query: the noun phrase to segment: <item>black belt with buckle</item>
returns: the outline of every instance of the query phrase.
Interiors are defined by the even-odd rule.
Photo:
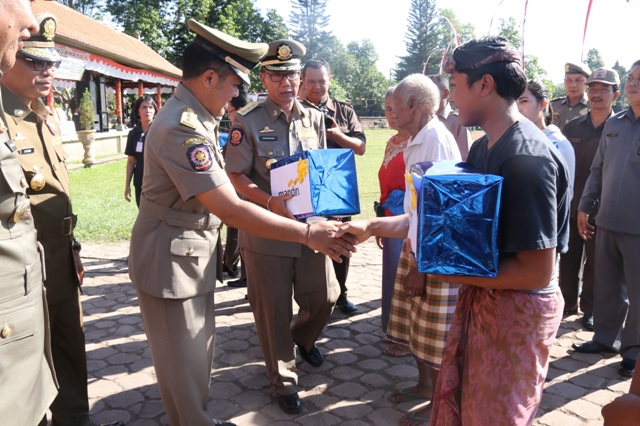
[[[62,219],[61,222],[37,221],[36,225],[37,233],[39,238],[52,237],[68,236],[72,235],[77,219],[77,215],[72,215]]]

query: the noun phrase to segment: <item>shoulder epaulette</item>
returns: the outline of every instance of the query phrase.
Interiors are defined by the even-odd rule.
[[[560,101],[564,100],[565,97],[559,97],[552,99],[551,102]]]
[[[244,116],[250,112],[254,109],[259,105],[259,103],[255,101],[254,101],[250,103],[238,110],[237,113],[243,116]]]
[[[198,119],[197,115],[193,109],[186,107],[184,107],[181,113],[180,124],[184,125],[193,129],[196,129],[197,125]]]

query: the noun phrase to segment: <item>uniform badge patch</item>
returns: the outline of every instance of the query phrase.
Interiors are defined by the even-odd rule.
[[[189,162],[193,169],[198,172],[203,171],[207,171],[211,169],[212,163],[212,158],[210,150],[208,146],[203,144],[192,146],[188,149],[186,154]]]
[[[243,134],[242,130],[237,128],[233,128],[230,134],[230,141],[232,145],[236,146],[240,144],[242,142]]]

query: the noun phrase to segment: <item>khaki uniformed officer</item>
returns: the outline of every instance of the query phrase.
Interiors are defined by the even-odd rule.
[[[240,232],[240,247],[246,264],[248,293],[269,377],[277,391],[279,404],[283,411],[293,414],[300,412],[302,408],[298,394],[294,344],[296,343],[303,358],[314,366],[318,366],[324,361],[315,343],[326,323],[339,294],[337,283],[330,259],[298,243],[285,243]],[[236,190],[246,199],[282,216],[293,219],[284,202],[292,196],[271,196],[269,163],[308,150],[326,148],[326,138],[323,115],[317,108],[306,109],[296,98],[300,81],[300,58],[305,54],[305,46],[293,40],[277,40],[269,44],[269,51],[261,63],[260,79],[268,94],[264,103],[251,103],[238,112],[230,133],[226,156],[227,164],[226,169]],[[292,295],[300,308],[296,320],[292,323]]]
[[[583,63],[571,63],[569,62],[565,64],[565,76],[564,83],[567,95],[565,97],[553,99],[550,103],[553,111],[552,124],[562,129],[567,122],[577,117],[585,115],[588,111],[588,100],[585,93],[587,79],[591,73],[590,69]]]
[[[44,416],[56,393],[55,377],[50,356],[48,328],[43,285],[43,266],[37,244],[34,223],[26,193],[27,183],[15,153],[16,147],[5,124],[4,111],[0,102],[0,338],[0,423],[4,426],[36,425]],[[27,0],[0,0],[0,76],[14,65],[20,38],[26,39],[38,28]]]
[[[238,94],[238,85],[249,80],[248,73],[264,56],[268,48],[266,44],[246,43],[190,19],[189,26],[197,35],[194,41],[185,48],[183,59],[183,79],[151,125],[146,141],[144,174],[140,209],[132,233],[129,260],[130,277],[136,289],[162,399],[170,422],[173,426],[228,425],[233,423],[212,420],[207,408],[214,344],[214,289],[216,281],[216,243],[221,220],[227,225],[262,236],[307,244],[314,249],[336,257],[354,250],[349,241],[333,239],[338,223],[325,222],[311,226],[278,216],[248,202],[239,200],[224,170],[222,158],[217,140],[218,124],[214,117],[221,116],[225,104]]]
[[[3,90],[2,95],[7,117],[7,124],[13,136],[20,162],[28,184],[27,192],[31,202],[38,240],[44,248],[47,277],[45,283],[50,321],[52,354],[59,385],[59,393],[50,408],[54,424],[65,425],[95,425],[89,419],[86,356],[79,288],[83,271],[78,251],[74,251],[73,229],[77,218],[72,211],[68,173],[64,162],[65,156],[59,130],[52,113],[40,100],[52,90],[54,72],[60,64],[61,58],[55,49],[53,40],[57,25],[55,16],[44,13],[36,16],[40,31],[24,43],[24,47],[18,52],[16,64],[2,79]]]

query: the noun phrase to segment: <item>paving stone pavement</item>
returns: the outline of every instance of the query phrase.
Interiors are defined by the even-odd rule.
[[[380,298],[381,252],[372,240],[362,245],[352,259],[348,285],[350,299],[360,307],[356,315],[348,317],[336,310],[317,344],[325,356],[325,363],[317,369],[298,359],[299,381],[304,408],[303,413],[295,416],[284,414],[277,405],[274,392],[268,381],[249,305],[245,298],[246,290],[219,285],[215,293],[217,331],[214,366],[208,406],[212,417],[231,420],[239,425],[345,425],[396,425],[404,412],[418,408],[419,404],[408,402],[393,405],[387,397],[390,390],[414,384],[417,373],[413,360],[409,357],[395,358],[383,355],[382,333],[380,327]],[[168,421],[161,403],[135,293],[128,276],[126,262],[128,247],[127,242],[112,244],[83,244],[83,255],[86,272],[82,301],[84,311],[89,377],[89,390],[92,418],[97,422],[123,421],[128,425],[167,425]],[[544,426],[602,425],[601,407],[629,389],[630,381],[621,379],[616,370],[621,358],[614,354],[578,354],[571,350],[571,343],[590,339],[592,333],[583,331],[578,316],[570,316],[563,321],[551,353],[552,358],[542,403],[533,424]]]

